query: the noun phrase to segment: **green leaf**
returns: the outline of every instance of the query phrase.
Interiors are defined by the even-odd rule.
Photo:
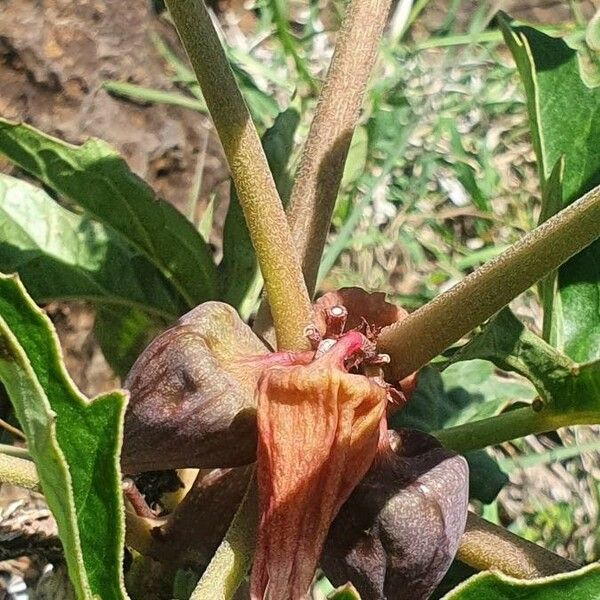
[[[577,51],[569,47],[562,39],[550,37],[530,27],[514,27],[502,16],[500,22],[505,40],[512,53],[524,84],[533,143],[538,163],[542,190],[546,191],[555,165],[564,157],[564,169],[562,173],[562,195],[564,207],[600,183],[600,154],[597,149],[600,136],[600,87],[590,88],[583,82],[580,71]],[[558,312],[551,328],[547,316],[545,332],[552,330],[551,343],[576,361],[583,362],[600,358],[600,241],[597,241],[560,268],[557,285],[558,298],[553,309]],[[544,210],[546,218],[552,215],[546,200]],[[547,311],[551,305],[546,295],[544,306]]]
[[[348,583],[338,588],[337,588],[327,595],[327,600],[361,600],[361,597],[358,592],[351,583]]]
[[[97,309],[94,325],[94,334],[108,363],[117,374],[124,378],[137,358],[154,337],[171,322],[156,318],[135,308],[128,308],[107,306]]]
[[[405,427],[414,428],[427,432],[431,432],[496,414],[507,404],[507,395],[495,388],[502,388],[503,382],[493,374],[493,366],[483,361],[473,361],[471,365],[465,363],[466,367],[456,365],[448,369],[441,374],[433,367],[426,367],[419,372],[417,387],[406,407],[391,417],[390,426],[394,428]],[[489,504],[508,481],[506,475],[485,451],[468,452],[465,456],[469,464],[469,479],[470,496]],[[482,395],[483,391],[490,392],[490,398]],[[527,392],[524,385],[521,392]],[[468,389],[477,390],[472,394]],[[508,380],[507,385],[513,384]]]
[[[484,572],[474,576],[443,597],[443,600],[565,600],[569,599],[592,600],[600,597],[600,566],[592,565],[571,573],[557,575],[546,578],[526,581],[509,578],[498,573]]]
[[[574,363],[524,326],[516,316],[506,307],[492,318],[478,335],[474,337],[453,356],[452,362],[480,359],[491,361],[500,369],[516,372],[531,381],[543,399],[549,402],[560,396],[565,378],[569,377],[574,369]],[[523,400],[533,400],[530,396],[519,398]]]
[[[116,391],[89,401],[80,394],[69,377],[62,362],[57,337],[48,318],[33,302],[17,278],[0,274],[0,378],[5,385],[28,443],[28,449],[35,462],[44,494],[57,522],[71,580],[78,598],[87,600],[95,596],[104,600],[118,600],[126,597],[123,586],[121,568],[123,557],[124,528],[119,461],[122,427],[126,398],[122,392]]]
[[[262,280],[254,251],[240,204],[234,187],[232,186],[231,200],[224,227],[223,238],[223,259],[219,266],[219,270],[225,282],[223,300],[238,309],[243,319],[247,318],[251,313],[262,288]],[[294,108],[290,108],[279,114],[273,125],[263,136],[262,144],[279,193],[285,203],[289,193],[291,182],[287,168],[293,145],[295,132],[299,122],[299,112]]]
[[[7,272],[18,272],[29,292],[37,302],[46,302],[57,299],[74,299],[91,301],[98,306],[109,305],[140,309],[171,321],[185,311],[185,305],[159,271],[145,258],[123,243],[113,231],[92,220],[87,215],[78,215],[60,206],[42,190],[24,181],[0,173],[0,270]]]
[[[76,202],[93,217],[110,227],[143,254],[172,283],[189,307],[218,296],[216,269],[207,246],[191,223],[172,206],[156,196],[149,186],[133,174],[123,159],[106,143],[97,139],[90,139],[81,146],[74,146],[49,136],[29,126],[0,119],[0,151],[22,168],[57,192]]]
[[[469,360],[480,358],[491,361],[500,369],[516,372],[530,380],[536,388],[547,407],[556,413],[563,414],[576,412],[596,423],[600,417],[600,360],[580,365],[563,355],[524,326],[509,309],[505,308],[489,321],[483,330],[454,355],[453,361]]]

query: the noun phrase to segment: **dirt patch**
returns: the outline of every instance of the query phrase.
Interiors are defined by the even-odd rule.
[[[43,0],[3,0],[0,22],[0,114],[8,118],[26,121],[47,132],[74,143],[79,143],[89,136],[101,137],[118,149],[133,169],[161,194],[180,208],[186,207],[199,153],[208,123],[207,119],[191,110],[157,105],[143,106],[111,97],[102,87],[103,81],[110,79],[126,81],[158,89],[172,89],[167,67],[151,41],[150,32],[155,30],[162,35],[172,34],[153,14],[146,0],[121,1],[115,0]],[[216,182],[226,178],[218,140],[210,134],[204,181],[204,189],[212,189]]]

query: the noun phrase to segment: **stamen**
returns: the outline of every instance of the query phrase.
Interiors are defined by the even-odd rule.
[[[304,334],[305,339],[306,337],[309,342],[312,350],[317,350],[322,339],[321,335],[319,331],[315,325],[309,325],[305,327],[303,334]]]

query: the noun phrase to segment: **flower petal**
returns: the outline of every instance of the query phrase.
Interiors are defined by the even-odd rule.
[[[389,445],[386,453],[378,454],[369,471],[342,508],[330,529],[320,565],[335,586],[350,579],[364,599],[381,600],[427,599],[448,569],[456,553],[466,523],[468,500],[468,467],[464,458],[443,448],[435,438],[420,431],[403,429],[397,432],[388,431]]]
[[[376,451],[379,435],[379,424],[384,414],[387,390],[365,376],[349,374],[344,370],[344,360],[361,348],[364,337],[355,331],[342,337],[327,353],[309,365],[286,367],[274,367],[265,371],[259,382],[258,395],[258,476],[260,521],[258,542],[251,581],[252,599],[257,600],[295,600],[305,596],[314,574],[322,545],[331,522],[344,502],[369,468]]]
[[[124,385],[131,392],[125,418],[122,469],[127,473],[155,470],[192,467],[206,468],[240,466],[254,461],[256,448],[255,387],[262,370],[275,360],[247,325],[243,323],[233,308],[223,303],[209,302],[199,306],[185,315],[172,327],[156,338],[136,361]]]
[[[385,300],[386,295],[382,292],[376,292],[370,293],[358,287],[349,287],[326,293],[314,303],[315,317],[315,324],[322,335],[326,335],[326,310],[334,306],[343,306],[348,312],[346,327],[346,331],[359,328],[366,322],[371,328],[380,329],[403,319],[408,315],[406,310]]]
[[[328,310],[335,306],[343,306],[347,312],[345,331],[356,329],[360,330],[367,326],[376,336],[380,329],[402,320],[408,316],[408,311],[385,300],[386,295],[382,292],[369,292],[357,287],[349,287],[326,293],[314,303],[314,323],[321,336],[327,336]],[[413,373],[401,381],[399,385],[406,399],[409,399],[412,392],[416,386],[417,373]],[[394,412],[396,407],[390,405],[390,412]],[[394,386],[397,382],[390,381]]]

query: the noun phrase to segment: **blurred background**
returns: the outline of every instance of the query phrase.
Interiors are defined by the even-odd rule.
[[[513,62],[493,21],[498,10],[577,42],[600,5],[600,0],[475,1],[467,0],[400,0],[394,6],[349,157],[320,274],[320,292],[349,285],[387,292],[390,298],[412,311],[506,248],[537,222],[539,189],[522,90]],[[0,0],[0,116],[24,121],[75,144],[95,135],[113,144],[140,176],[197,224],[219,259],[223,223],[229,200],[230,182],[218,139],[207,116],[202,98],[161,0]],[[343,0],[223,0],[211,3],[226,49],[259,131],[263,134],[280,111],[292,104],[302,111],[294,162],[306,133],[320,84],[325,75],[344,8]],[[474,507],[483,515],[575,561],[588,562],[600,559],[600,445],[593,427],[531,437],[490,451],[511,481],[490,505]],[[60,333],[69,370],[83,391],[92,395],[120,384],[103,357],[93,333],[94,313],[86,304],[53,304],[47,308]],[[503,378],[485,364],[472,366],[470,383],[482,394],[499,394],[498,379]],[[540,330],[541,316],[536,296],[529,292],[511,306],[534,329]],[[0,490],[0,521],[20,500],[15,491]],[[18,565],[0,562],[6,581]],[[43,503],[28,503],[32,510],[44,511]],[[0,170],[12,169],[0,159]]]

